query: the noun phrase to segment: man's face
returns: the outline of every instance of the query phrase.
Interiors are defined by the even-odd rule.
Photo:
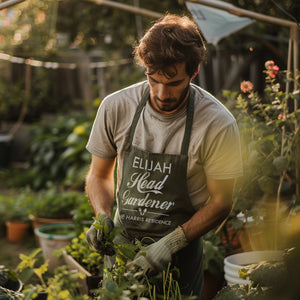
[[[166,77],[161,71],[157,71],[157,72],[150,75],[148,68],[146,73],[147,75],[150,87],[150,103],[155,110],[161,113],[165,114],[169,114],[179,109],[186,101],[188,97],[189,91],[189,86],[192,79],[187,74],[185,70],[185,63],[180,63],[175,65],[177,73],[174,77],[170,78]]]

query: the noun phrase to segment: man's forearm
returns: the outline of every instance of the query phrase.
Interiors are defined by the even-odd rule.
[[[104,214],[111,216],[113,211],[114,201],[114,183],[112,179],[108,178],[102,178],[95,175],[91,172],[89,172],[86,178],[86,191],[90,202],[96,217],[99,213]]]
[[[193,240],[198,237],[202,236],[222,222],[226,217],[230,211],[231,206],[227,205],[228,206],[218,205],[210,202],[194,214],[191,219],[186,222],[182,226],[186,234],[188,240]]]

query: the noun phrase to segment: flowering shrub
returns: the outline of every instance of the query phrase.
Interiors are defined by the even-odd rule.
[[[238,94],[226,91],[222,94],[226,97],[231,98],[236,104],[236,108],[235,112],[240,130],[244,163],[244,175],[237,183],[235,196],[237,201],[237,209],[244,212],[252,208],[257,201],[263,197],[268,199],[272,198],[278,201],[283,197],[287,200],[292,200],[296,193],[296,158],[299,153],[296,153],[296,145],[299,138],[299,126],[297,125],[300,119],[300,114],[299,109],[295,109],[294,105],[299,99],[299,89],[293,89],[297,92],[289,92],[289,86],[292,81],[291,75],[284,71],[280,71],[274,61],[269,60],[265,64],[265,89],[262,95],[255,91],[253,84],[249,81],[243,81],[240,86],[242,93]],[[294,82],[299,87],[299,75]]]
[[[265,63],[266,72],[271,78],[275,78],[279,71],[279,67],[276,65],[275,65],[274,61],[270,60]]]

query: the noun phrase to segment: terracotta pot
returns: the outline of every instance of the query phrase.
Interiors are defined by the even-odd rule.
[[[49,224],[58,223],[65,223],[72,222],[74,221],[70,218],[62,219],[44,218],[42,218],[31,215],[29,215],[29,218],[32,222],[34,230],[35,229],[41,226]]]
[[[27,235],[30,224],[27,222],[8,221],[6,223],[7,237],[8,241],[13,242],[18,242],[24,239],[26,236]]]

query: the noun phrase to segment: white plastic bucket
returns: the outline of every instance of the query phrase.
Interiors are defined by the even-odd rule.
[[[224,259],[224,273],[225,271],[224,277],[228,285],[237,284],[250,284],[250,280],[246,280],[239,277],[238,271],[247,265],[252,264],[258,263],[264,261],[278,261],[282,260],[282,251],[278,250],[269,250],[267,251],[253,251],[234,254],[229,256]]]
[[[55,223],[53,224],[49,224],[45,225],[35,228],[34,232],[38,236],[39,240],[43,253],[45,259],[49,260],[49,264],[48,267],[50,272],[54,272],[56,267],[63,264],[63,260],[61,260],[53,254],[54,251],[63,248],[70,243],[71,240],[76,236],[75,229],[75,225],[72,223]]]

